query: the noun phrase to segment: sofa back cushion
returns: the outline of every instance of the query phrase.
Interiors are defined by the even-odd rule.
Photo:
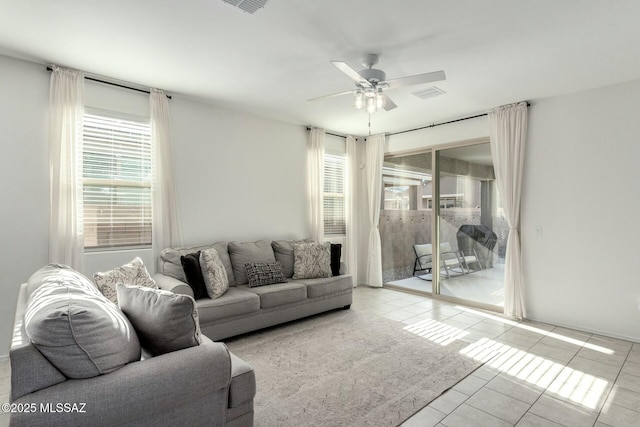
[[[188,254],[209,249],[214,249],[217,251],[221,261],[225,268],[228,278],[229,286],[236,286],[234,275],[228,251],[228,246],[227,242],[218,242],[213,244],[186,248],[168,248],[163,250],[160,255],[159,266],[159,272],[165,275],[169,276],[187,283],[183,268],[181,261],[181,257]]]
[[[105,297],[85,278],[67,267],[49,268],[50,275],[40,275],[42,283],[29,297],[25,314],[25,330],[32,343],[48,361],[68,378],[89,378],[114,371],[128,363],[140,360],[141,350],[137,335],[128,319],[117,307]]]
[[[291,241],[283,240],[272,241],[272,247],[276,260],[281,265],[283,273],[286,278],[290,278],[293,276],[294,268],[294,251],[293,244],[310,243],[314,241],[311,239],[306,239],[304,240]]]
[[[51,263],[39,269],[31,275],[27,282],[27,296],[29,296],[42,285],[46,283],[63,283],[68,286],[82,289],[95,294],[102,295],[97,287],[92,281],[82,274],[74,270],[69,266],[61,264]]]
[[[246,263],[268,263],[277,262],[271,245],[271,241],[263,240],[253,242],[229,242],[228,249],[236,285],[243,285],[248,283],[246,268]]]

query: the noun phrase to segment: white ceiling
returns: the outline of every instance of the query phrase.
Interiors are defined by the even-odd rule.
[[[410,94],[429,85],[387,91],[399,108],[389,112],[381,111],[371,116],[371,132],[391,132],[470,115],[507,103],[553,96],[640,78],[640,0],[270,0],[264,8],[251,15],[218,0],[59,0],[0,0],[0,54],[80,69],[93,74],[159,88],[174,93],[202,99],[212,104],[294,123],[314,125],[338,132],[367,135],[367,113],[353,110],[350,95],[308,103],[309,98],[351,89],[354,83],[330,64],[329,60],[342,60],[359,70],[363,52],[380,53],[379,66],[392,78],[444,69],[448,80],[436,83],[447,95],[423,101]]]

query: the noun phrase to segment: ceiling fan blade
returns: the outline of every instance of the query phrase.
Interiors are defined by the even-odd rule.
[[[392,110],[398,107],[397,106],[386,94],[383,94],[383,96],[385,100],[384,108],[387,112],[388,111]]]
[[[366,88],[372,87],[371,83],[370,83],[356,71],[344,62],[340,61],[331,61],[331,63],[357,83]]]
[[[409,86],[445,80],[446,78],[444,71],[435,71],[437,72],[432,72],[388,80],[385,82],[390,90],[392,89]]]
[[[340,96],[348,94],[353,94],[354,90],[347,90],[349,91],[345,91],[337,93],[326,95],[309,99],[306,101],[313,101]]]

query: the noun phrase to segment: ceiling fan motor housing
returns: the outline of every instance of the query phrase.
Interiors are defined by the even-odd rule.
[[[382,70],[370,68],[371,69],[366,69],[359,71],[359,74],[371,83],[377,83],[386,80],[386,74]]]

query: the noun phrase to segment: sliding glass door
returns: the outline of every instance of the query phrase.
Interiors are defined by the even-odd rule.
[[[431,293],[486,306],[503,307],[503,283],[504,257],[508,227],[502,211],[496,187],[489,142],[453,148],[437,149],[420,153],[386,157],[383,170],[384,194],[379,226],[382,246],[383,279],[386,286],[403,288],[414,291]]]
[[[438,175],[439,201],[437,223],[439,247],[438,258],[439,273],[438,290],[439,294],[488,305],[503,306],[504,298],[504,285],[503,280],[505,248],[508,226],[500,207],[489,143],[439,150],[436,158]]]

